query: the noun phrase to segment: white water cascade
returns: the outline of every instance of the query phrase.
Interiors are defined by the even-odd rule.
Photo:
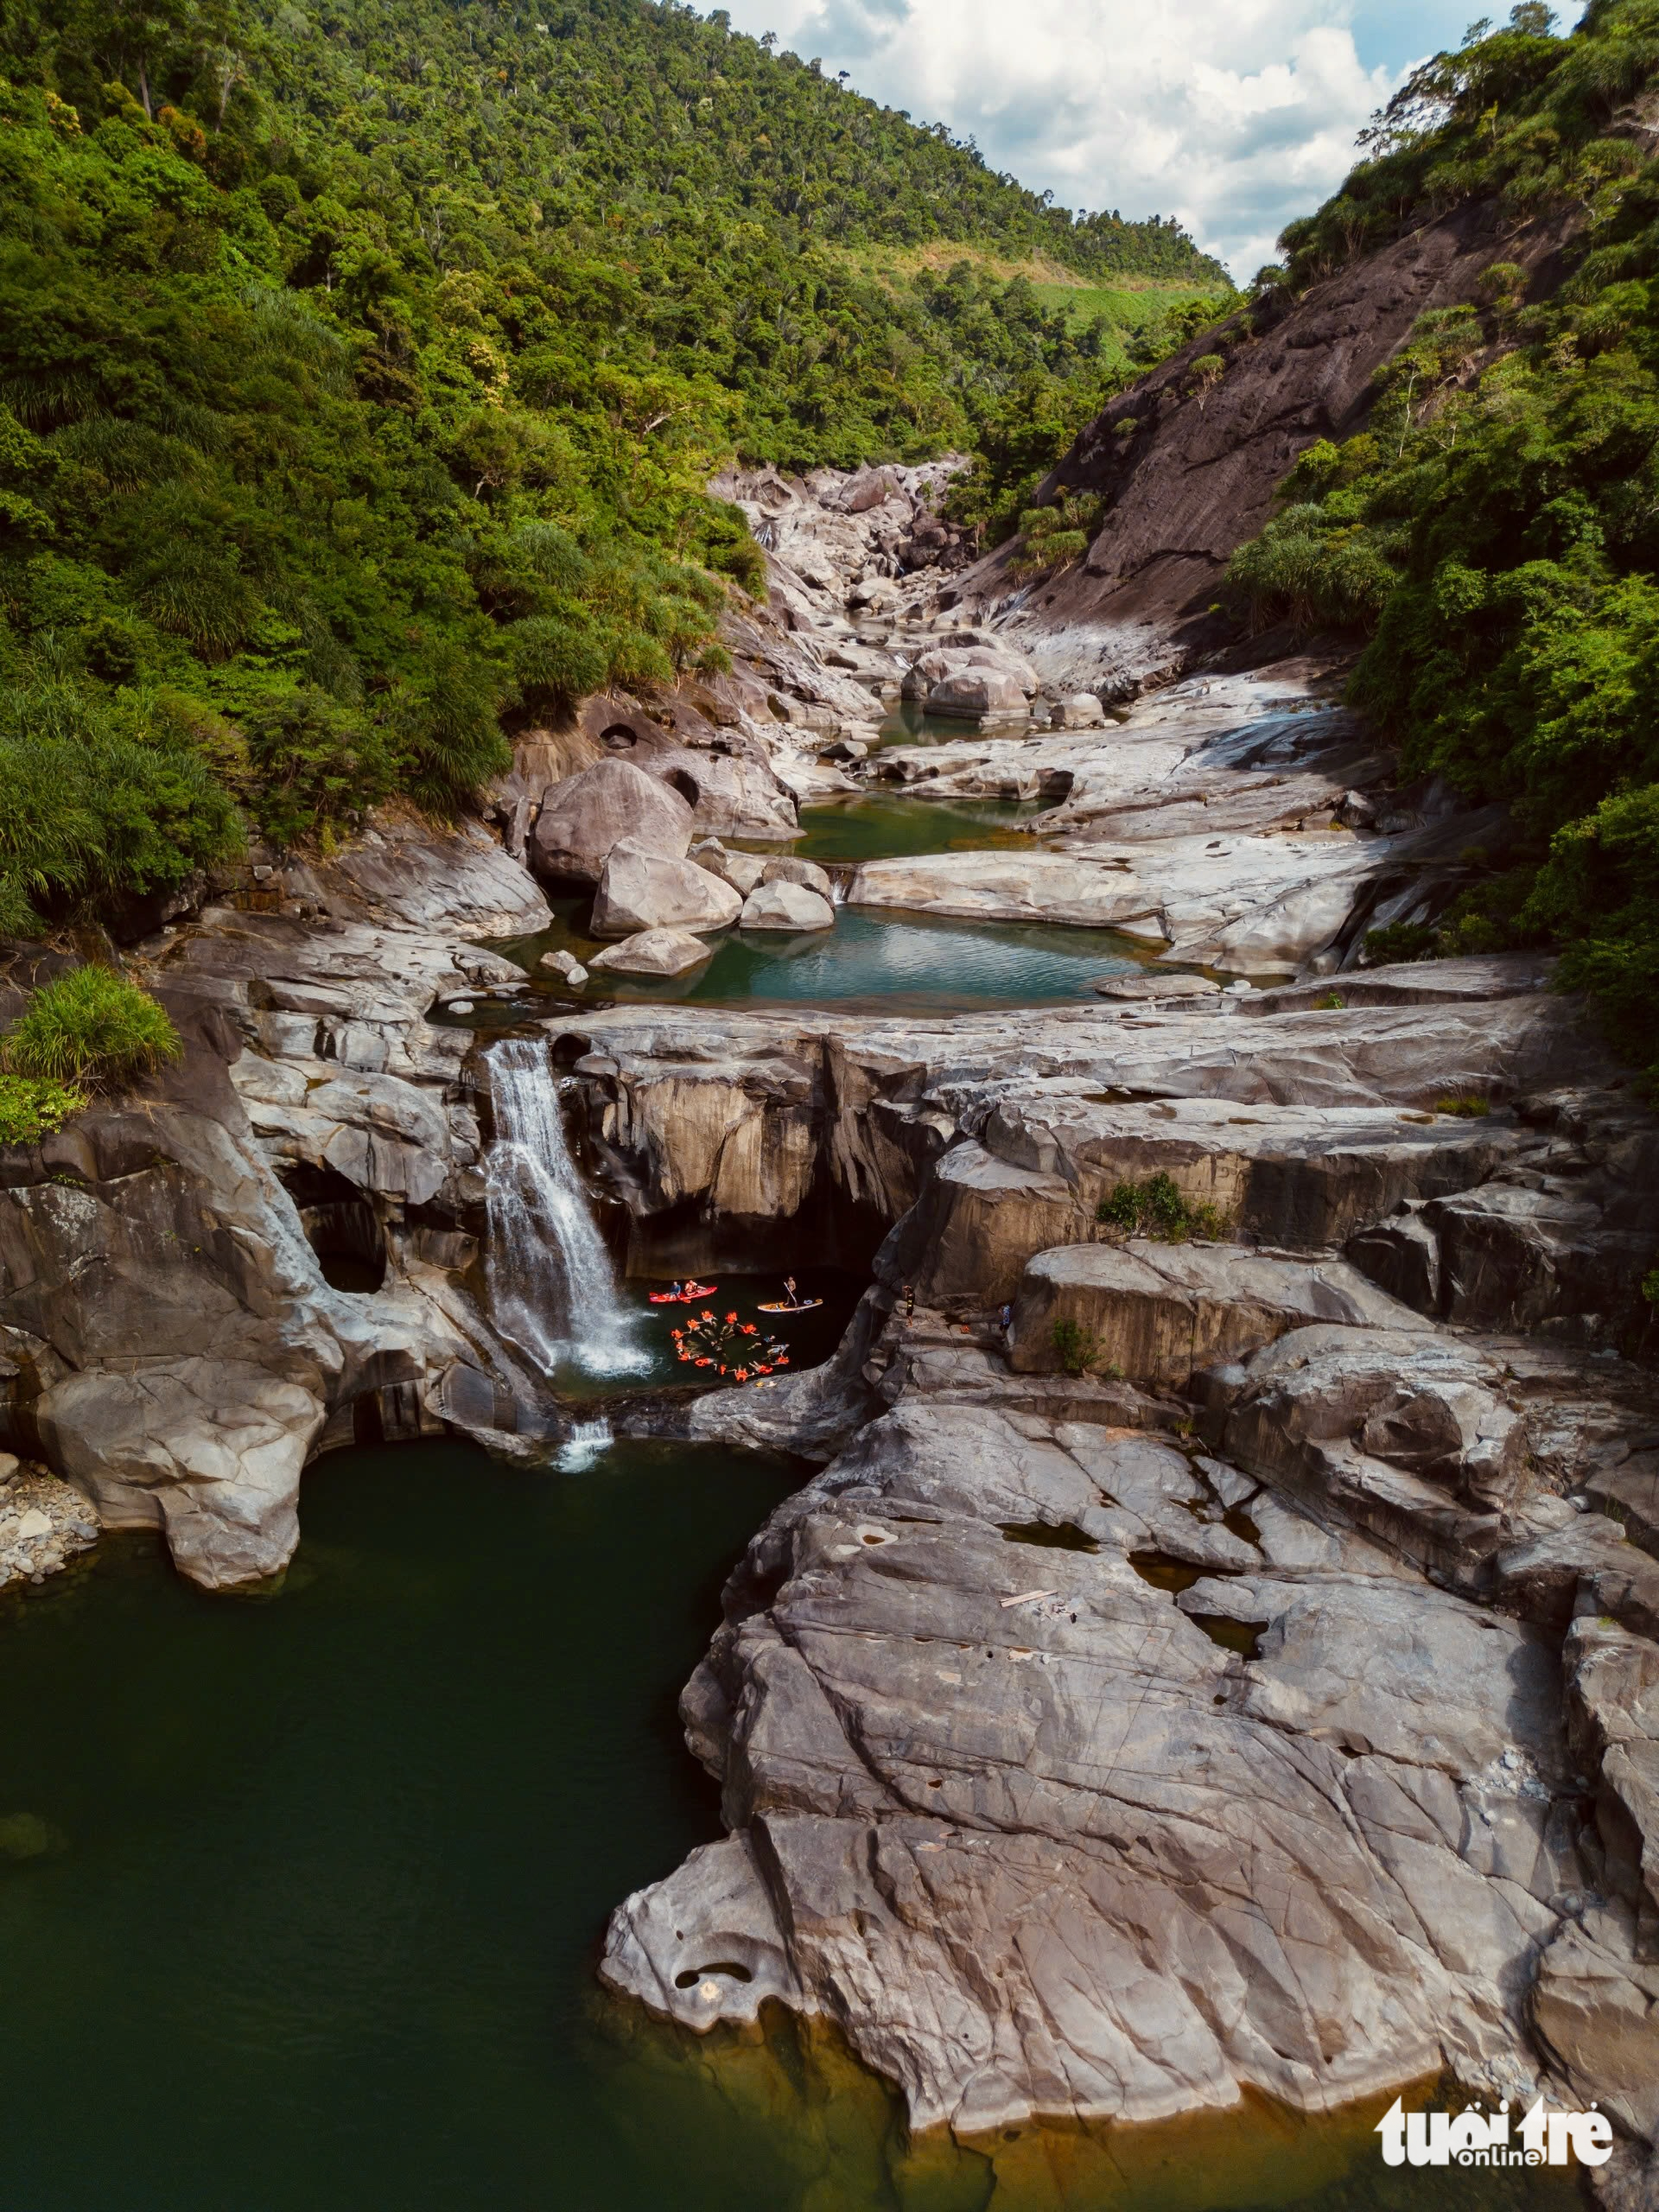
[[[559,1455],[557,1463],[561,1472],[586,1472],[610,1447],[615,1440],[609,1420],[601,1417],[575,1422]]]
[[[505,1039],[488,1053],[496,1135],[486,1160],[487,1221],[486,1277],[492,1315],[499,1332],[546,1370],[573,1359],[593,1373],[620,1373],[648,1368],[651,1357],[635,1342],[635,1320],[619,1296],[610,1259],[566,1141],[556,1084],[544,1039]]]

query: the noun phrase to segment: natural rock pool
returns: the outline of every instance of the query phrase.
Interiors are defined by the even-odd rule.
[[[1095,978],[1133,971],[1145,964],[1132,941],[1112,930],[979,923],[838,907],[835,929],[810,935],[735,931],[711,940],[713,951],[705,965],[678,978],[598,975],[581,996],[588,1000],[721,1005],[834,1005],[847,1012],[951,1012],[1064,1003],[1086,998]],[[579,927],[583,902],[560,901],[555,927],[537,937],[493,944],[532,975],[543,953],[567,949],[585,963],[601,945]]]
[[[734,931],[709,939],[712,955],[704,965],[678,978],[596,973],[581,999],[720,1005],[832,1005],[844,1011],[941,1013],[1063,1003],[1086,999],[1095,979],[1144,967],[1147,947],[1114,930],[956,920],[841,906],[832,931],[804,935]],[[940,802],[877,795],[804,808],[798,839],[747,849],[770,857],[782,853],[831,866],[963,851],[1006,849],[1027,855],[1038,849],[1021,830],[1044,810],[1036,804],[1011,801]],[[536,936],[491,944],[561,997],[572,995],[537,966],[545,953],[567,950],[586,965],[606,942],[588,933],[589,899],[553,899],[554,925]],[[535,1006],[483,1000],[467,1020],[482,1028],[514,1020]]]
[[[334,1454],[307,1478],[302,1545],[280,1593],[238,1602],[191,1590],[146,1538],[108,1538],[92,1561],[0,1606],[9,1719],[0,1783],[0,2002],[8,2020],[6,2198],[35,2212],[448,2212],[474,2205],[580,2212],[1170,2212],[1295,2202],[1402,2212],[1566,2212],[1569,2187],[1539,2177],[1386,2172],[1363,2113],[1311,2126],[1267,2112],[1129,2133],[1015,2130],[984,2146],[907,2145],[892,2100],[829,2046],[774,2024],[765,2039],[680,2037],[601,1994],[591,1969],[606,1915],[620,1897],[721,1832],[714,1796],[679,1741],[674,1700],[716,1618],[720,1579],[798,1473],[785,1461],[664,1443],[616,1446],[580,1475],[521,1471],[447,1443]]]

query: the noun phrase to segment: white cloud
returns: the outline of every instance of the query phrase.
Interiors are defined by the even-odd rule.
[[[1331,193],[1354,157],[1354,134],[1396,81],[1389,70],[1361,66],[1344,0],[726,0],[734,27],[757,35],[770,29],[803,56],[820,55],[828,73],[846,67],[859,91],[976,139],[989,163],[1071,207],[1117,207],[1126,217],[1173,213],[1243,281],[1271,256],[1278,230]]]

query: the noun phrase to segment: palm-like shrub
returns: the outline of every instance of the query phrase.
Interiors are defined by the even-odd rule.
[[[90,1090],[117,1089],[162,1063],[179,1057],[182,1046],[166,1010],[145,991],[108,969],[87,964],[54,979],[34,992],[25,1011],[0,1044],[7,1070],[15,1076]]]
[[[506,633],[512,664],[524,703],[533,711],[570,704],[585,694],[602,689],[609,673],[612,643],[607,634],[595,627],[581,609],[568,617],[554,614],[531,616],[512,625]]]

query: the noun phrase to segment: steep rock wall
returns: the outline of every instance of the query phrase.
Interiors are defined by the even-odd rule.
[[[1376,371],[1393,356],[1421,313],[1473,299],[1481,270],[1497,260],[1515,261],[1532,272],[1535,293],[1553,289],[1567,224],[1506,226],[1486,203],[1470,203],[1357,260],[1297,297],[1271,294],[1186,346],[1115,399],[1084,431],[1041,487],[1041,498],[1065,489],[1099,493],[1107,514],[1082,564],[1010,600],[1006,547],[963,580],[963,602],[1001,601],[1046,671],[1132,689],[1228,635],[1207,613],[1230,553],[1268,519],[1276,486],[1300,452],[1319,437],[1340,441],[1364,427]],[[1228,361],[1221,381],[1205,395],[1192,391],[1192,362],[1218,351]]]

